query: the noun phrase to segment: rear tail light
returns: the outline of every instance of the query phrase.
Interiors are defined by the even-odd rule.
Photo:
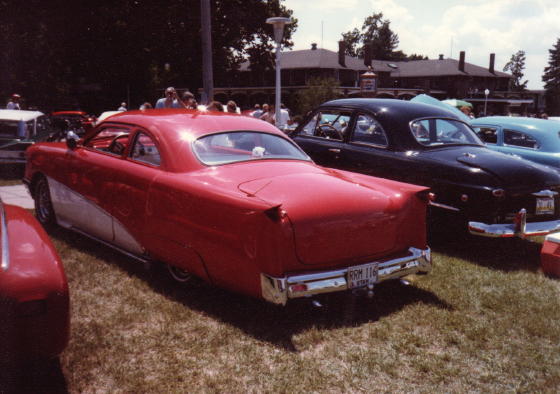
[[[499,198],[503,198],[505,195],[505,191],[502,189],[493,189],[492,191],[492,195],[495,197]]]
[[[292,284],[294,285],[290,285],[289,288],[291,293],[299,293],[307,291],[307,289],[308,289],[306,284]]]

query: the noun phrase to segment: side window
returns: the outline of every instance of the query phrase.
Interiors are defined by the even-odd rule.
[[[150,164],[155,166],[159,166],[161,162],[159,151],[156,145],[150,136],[142,132],[139,132],[135,140],[134,145],[130,153],[130,157],[134,160]]]
[[[351,112],[347,112],[332,110],[327,111],[322,111],[317,113],[302,129],[302,134],[328,139],[337,140],[342,140],[348,128],[351,116]]]
[[[496,144],[497,142],[497,128],[495,127],[483,126],[479,127],[475,127],[474,129],[477,134],[481,140],[485,143],[490,144]]]
[[[538,149],[539,145],[537,140],[526,134],[516,131],[505,129],[504,132],[504,144],[534,149]]]
[[[92,137],[87,140],[84,145],[86,147],[115,155],[120,156],[125,152],[129,142],[130,131],[128,128],[108,126],[102,129]]]
[[[352,142],[369,144],[387,148],[388,142],[386,134],[381,125],[371,116],[363,114],[359,114],[357,118],[351,140]]]

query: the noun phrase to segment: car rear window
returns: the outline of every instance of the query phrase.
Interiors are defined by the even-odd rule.
[[[429,119],[424,119],[413,121],[410,125],[412,134],[419,143],[425,146],[435,146],[453,144],[471,144],[482,145],[481,141],[471,128],[462,122],[450,119],[438,119],[433,118]]]
[[[204,164],[209,165],[218,165],[238,162],[255,160],[276,159],[310,160],[308,156],[299,148],[290,142],[276,135],[258,132],[244,131],[235,131],[208,135],[197,139],[193,144],[193,150],[198,159]]]

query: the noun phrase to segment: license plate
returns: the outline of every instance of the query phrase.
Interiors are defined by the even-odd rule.
[[[369,284],[376,284],[378,277],[378,263],[374,262],[358,266],[350,267],[348,270],[347,280],[348,284],[348,288],[358,288],[367,286]]]
[[[554,214],[555,208],[554,203],[554,199],[552,198],[537,198],[536,201],[536,212],[535,210],[536,215],[545,215]]]

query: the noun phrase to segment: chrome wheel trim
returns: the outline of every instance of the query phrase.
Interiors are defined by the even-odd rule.
[[[192,277],[192,275],[188,272],[182,269],[172,265],[168,264],[167,267],[170,274],[172,278],[178,282],[184,283],[185,282],[189,281]]]

